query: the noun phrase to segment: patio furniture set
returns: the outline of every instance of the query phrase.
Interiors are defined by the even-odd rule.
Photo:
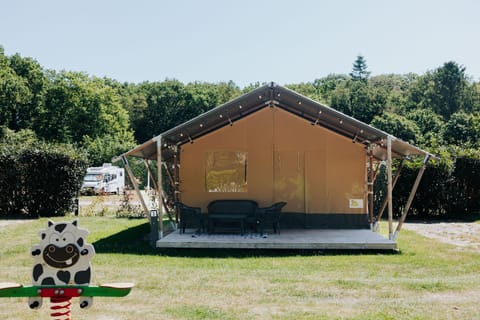
[[[192,228],[196,229],[196,233],[205,233],[212,234],[218,232],[239,233],[243,235],[249,230],[256,233],[264,234],[265,229],[270,228],[276,233],[280,233],[280,225],[281,211],[287,202],[278,202],[268,207],[259,207],[256,201],[250,200],[216,200],[209,203],[207,207],[208,212],[202,213],[201,208],[189,206],[181,202],[177,202],[180,223],[179,225],[180,233],[185,233],[185,228]]]

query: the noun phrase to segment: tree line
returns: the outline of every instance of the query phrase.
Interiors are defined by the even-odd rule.
[[[242,88],[232,82],[207,83],[198,81],[185,84],[172,78],[157,82],[123,83],[113,79],[96,77],[81,72],[46,70],[35,59],[15,54],[7,57],[0,45],[0,143],[6,144],[6,136],[18,135],[26,136],[40,143],[68,145],[84,156],[86,165],[99,165],[143,142],[181,123],[230,100],[263,84],[257,82]],[[440,166],[446,167],[448,172],[454,172],[457,158],[480,159],[480,84],[467,75],[465,67],[453,61],[447,62],[435,69],[422,74],[388,74],[371,76],[364,56],[358,56],[348,74],[330,74],[305,83],[286,84],[291,89],[436,154],[441,156]]]

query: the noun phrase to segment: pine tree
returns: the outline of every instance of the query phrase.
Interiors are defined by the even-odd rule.
[[[358,55],[357,58],[353,64],[353,67],[351,73],[349,74],[353,80],[367,81],[370,74],[371,73],[367,71],[368,66],[367,66],[365,58],[362,55]]]

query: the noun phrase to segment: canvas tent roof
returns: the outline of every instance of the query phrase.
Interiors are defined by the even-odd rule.
[[[373,155],[378,159],[383,160],[387,159],[387,149],[386,142],[389,135],[392,140],[392,152],[395,157],[402,158],[417,155],[429,155],[429,153],[404,141],[322,104],[297,93],[276,83],[272,82],[202,114],[149,140],[124,154],[123,155],[155,160],[157,157],[157,142],[161,136],[163,157],[168,159],[172,152],[168,147],[174,145],[180,145],[191,142],[200,137],[224,126],[231,125],[236,121],[264,107],[278,107],[305,119],[313,125],[319,125],[348,138],[357,143],[362,143],[366,145],[375,144]]]

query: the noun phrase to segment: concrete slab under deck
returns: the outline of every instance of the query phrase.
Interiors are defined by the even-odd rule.
[[[195,234],[193,230],[186,230],[186,234],[181,234],[178,230],[157,241],[156,246],[159,248],[223,248],[246,249],[322,249],[345,250],[398,250],[397,243],[369,230],[349,229],[282,229],[281,234],[269,234],[264,237],[258,234],[247,234],[243,235],[237,234]]]

